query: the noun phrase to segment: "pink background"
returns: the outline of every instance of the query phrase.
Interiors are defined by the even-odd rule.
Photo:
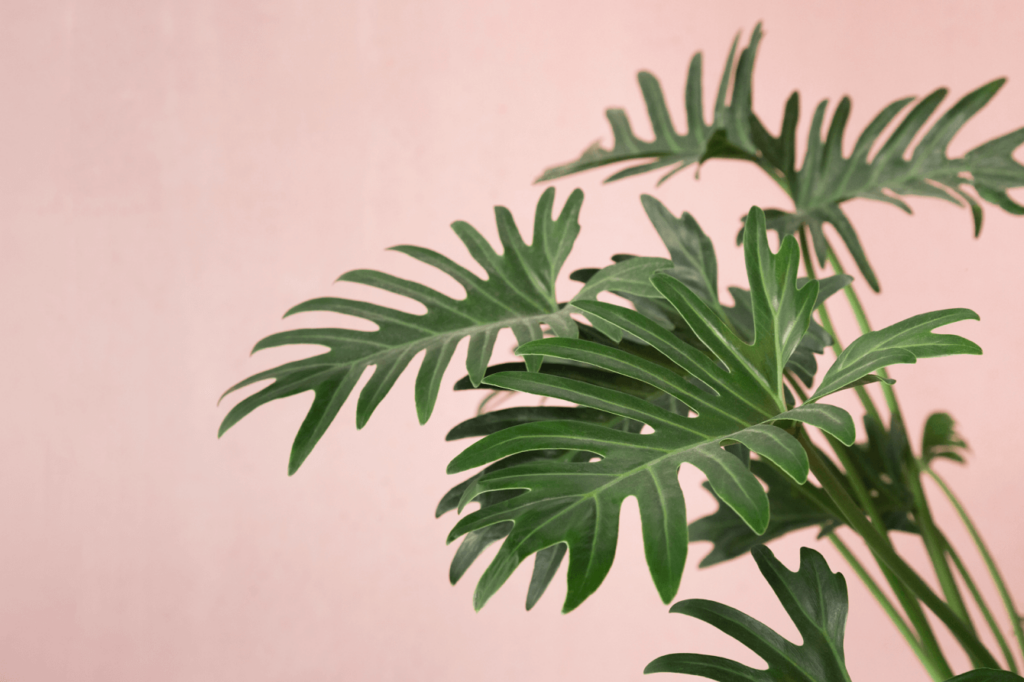
[[[764,18],[766,34],[755,73],[755,108],[772,129],[793,86],[803,93],[804,126],[817,99],[853,95],[851,130],[857,132],[886,102],[947,84],[954,98],[995,77],[1009,75],[1009,85],[952,144],[954,154],[1024,124],[1023,11],[1018,3],[815,2],[281,2],[8,0],[0,5],[0,295],[4,313],[0,501],[0,678],[7,682],[42,680],[639,680],[644,664],[660,654],[683,651],[729,654],[754,664],[751,654],[704,624],[666,613],[643,566],[636,503],[625,504],[618,558],[604,586],[574,614],[559,615],[565,569],[533,613],[522,609],[529,569],[523,567],[482,612],[473,613],[471,595],[482,561],[454,588],[447,584],[451,516],[435,521],[433,506],[451,484],[443,468],[462,446],[442,441],[447,429],[470,414],[478,396],[447,391],[463,373],[458,353],[432,421],[417,427],[408,371],[362,432],[354,429],[354,399],[296,477],[286,477],[287,451],[311,394],[265,407],[217,441],[218,394],[244,376],[306,351],[247,352],[264,334],[331,319],[278,319],[294,303],[322,295],[372,296],[357,285],[330,285],[344,270],[372,266],[458,292],[458,288],[385,246],[422,244],[467,261],[448,223],[464,218],[493,238],[492,205],[507,205],[528,233],[541,170],[609,134],[601,111],[612,104],[628,107],[638,132],[648,131],[634,72],[645,67],[660,76],[676,119],[689,56],[703,49],[706,81],[716,82],[732,35]],[[955,329],[982,344],[985,356],[934,360],[894,369],[915,444],[926,414],[939,408],[954,413],[976,453],[968,469],[946,470],[985,532],[1020,599],[1024,600],[1021,461],[1013,430],[1020,422],[1023,222],[992,208],[977,242],[966,212],[932,200],[912,200],[916,217],[867,201],[850,205],[887,296],[865,295],[878,327],[926,310],[968,305],[983,318]],[[602,171],[557,182],[559,205],[577,185],[586,191],[580,240],[566,268],[603,264],[612,252],[663,253],[639,206],[638,194],[652,191],[675,211],[692,211],[717,244],[723,285],[742,281],[741,253],[732,245],[738,220],[751,204],[786,206],[778,190],[752,166],[716,161],[695,182],[688,171],[656,191],[650,176],[602,187]],[[853,577],[846,653],[855,680],[925,680],[925,674],[858,581]],[[695,569],[708,546],[695,544],[679,597],[703,596],[739,606],[790,635],[793,631],[749,557],[709,570]],[[829,547],[805,531],[773,546],[794,567],[800,543],[821,548],[836,569],[851,573]],[[682,477],[693,519],[714,508],[691,469]],[[981,567],[949,509],[936,499],[938,516],[974,567]],[[911,540],[900,545],[915,562],[924,555]]]

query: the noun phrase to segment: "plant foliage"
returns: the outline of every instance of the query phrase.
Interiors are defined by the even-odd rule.
[[[911,212],[900,196],[923,196],[943,199],[971,209],[976,236],[982,228],[983,210],[968,188],[984,200],[1017,215],[1024,214],[1024,208],[1010,199],[1006,190],[1024,186],[1024,168],[1011,154],[1024,140],[1024,128],[1008,133],[953,159],[948,156],[948,145],[962,126],[990,101],[1006,80],[999,78],[965,95],[926,129],[926,124],[948,93],[941,87],[917,102],[887,137],[885,131],[915,98],[905,98],[892,103],[879,112],[859,135],[849,156],[843,156],[844,138],[851,107],[850,97],[844,97],[835,109],[823,138],[828,100],[818,103],[811,120],[803,163],[797,166],[796,140],[800,106],[796,91],[787,101],[779,134],[773,137],[752,109],[752,72],[762,30],[758,24],[740,58],[735,73],[732,98],[726,106],[727,87],[732,76],[736,40],[729,54],[717,96],[712,125],[705,123],[701,78],[702,58],[699,52],[692,58],[684,96],[688,133],[676,131],[657,79],[643,71],[638,78],[655,136],[654,142],[641,141],[632,131],[625,113],[618,108],[606,111],[614,136],[613,149],[605,150],[596,142],[575,161],[550,168],[538,178],[538,182],[628,160],[645,162],[619,171],[606,180],[611,181],[672,165],[659,183],[689,165],[717,157],[743,159],[756,163],[791,197],[793,211],[767,210],[768,227],[785,236],[808,226],[819,261],[824,264],[829,249],[822,227],[827,223],[834,228],[854,258],[867,283],[877,291],[880,287],[860,240],[840,204],[858,197],[886,202]]]
[[[561,400],[647,425],[653,433],[619,430],[603,424],[566,419],[518,424],[489,435],[465,450],[449,466],[450,474],[464,471],[545,448],[590,453],[596,460],[536,460],[488,472],[473,480],[461,495],[460,509],[482,494],[517,491],[514,497],[484,506],[458,521],[448,540],[499,524],[510,531],[478,584],[473,602],[479,609],[527,556],[558,544],[566,544],[569,554],[567,611],[576,607],[600,585],[614,558],[620,504],[631,495],[639,502],[648,567],[662,600],[669,601],[678,588],[688,544],[684,502],[677,478],[680,465],[688,462],[704,472],[714,493],[757,534],[765,533],[770,521],[769,501],[759,481],[740,458],[722,447],[736,442],[747,447],[801,485],[807,478],[807,458],[796,438],[772,423],[800,421],[816,426],[845,443],[853,443],[853,421],[842,409],[811,403],[791,410],[784,393],[784,368],[808,328],[818,292],[817,281],[797,288],[798,244],[789,237],[775,255],[768,248],[763,213],[755,207],[748,216],[744,245],[753,314],[754,342],[748,345],[691,289],[665,271],[654,276],[651,282],[705,347],[707,355],[639,312],[600,302],[580,304],[590,319],[600,318],[650,346],[675,365],[675,372],[624,350],[581,339],[545,339],[520,346],[516,353],[584,364],[649,385],[681,402],[693,416],[666,409],[622,391],[547,373],[502,372],[484,377],[488,385]]]
[[[723,682],[851,682],[845,663],[843,644],[848,605],[847,585],[842,574],[832,573],[823,557],[812,549],[802,548],[800,567],[795,573],[786,569],[766,547],[758,546],[751,551],[761,573],[768,582],[802,637],[801,645],[793,644],[762,623],[731,607],[710,600],[690,599],[672,605],[671,612],[688,615],[710,624],[739,641],[765,661],[767,669],[759,670],[722,657],[697,654],[670,654],[654,660],[645,669],[645,673],[671,672],[693,675]]]
[[[509,211],[501,206],[494,209],[504,253],[499,256],[473,226],[458,221],[451,226],[489,278],[482,279],[435,251],[413,246],[398,246],[393,249],[441,270],[463,286],[467,296],[459,301],[415,282],[372,270],[356,270],[343,274],[338,281],[361,283],[416,300],[428,309],[420,316],[361,301],[339,298],[318,298],[293,307],[285,315],[314,311],[333,312],[362,318],[378,324],[378,329],[370,332],[336,328],[302,329],[275,334],[258,342],[253,351],[298,343],[325,346],[328,352],[255,374],[229,389],[226,394],[260,381],[274,380],[270,385],[239,402],[222,421],[221,434],[260,405],[311,390],[316,396],[294,440],[288,470],[293,474],[314,448],[366,369],[373,365],[375,370],[360,392],[356,413],[357,428],[361,428],[413,358],[420,353],[424,354],[416,380],[415,401],[420,423],[426,422],[434,407],[442,377],[460,340],[469,337],[467,369],[474,385],[482,379],[499,331],[510,327],[521,344],[541,337],[545,326],[558,335],[574,337],[578,331],[568,308],[555,302],[555,281],[579,231],[578,216],[583,197],[579,189],[570,196],[558,217],[553,217],[554,189],[547,190],[538,201],[532,245],[524,243]],[[605,270],[579,292],[574,301],[588,301],[607,288],[645,292],[650,274],[671,264],[660,259],[640,259]]]

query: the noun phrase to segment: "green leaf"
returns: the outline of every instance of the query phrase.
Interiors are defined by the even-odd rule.
[[[933,329],[962,320],[979,320],[978,315],[969,309],[949,309],[915,316],[881,330],[867,333],[853,341],[839,356],[826,373],[818,389],[809,400],[813,401],[834,392],[848,388],[875,371],[893,364],[916,363],[917,359],[960,354],[982,354],[981,349],[975,343],[955,335],[942,335],[930,333]]]
[[[820,260],[825,260],[819,239],[823,223],[831,224],[845,243],[869,285],[878,292],[879,284],[853,228],[839,204],[857,197],[890,203],[910,213],[910,209],[899,196],[921,196],[943,199],[954,204],[970,206],[976,236],[980,231],[983,217],[981,207],[964,189],[971,186],[982,199],[1020,216],[1024,209],[1008,198],[1006,189],[1024,186],[1024,168],[1011,155],[1024,140],[1024,128],[980,146],[960,158],[948,158],[948,144],[964,124],[989,102],[1006,80],[997,79],[969,93],[938,118],[911,152],[911,142],[922,130],[947,93],[940,88],[918,102],[883,143],[880,134],[914,98],[898,100],[882,110],[862,132],[849,158],[842,155],[842,142],[850,110],[850,99],[844,97],[836,109],[825,140],[821,135],[827,101],[819,103],[811,123],[803,165],[797,172],[791,163],[795,155],[795,128],[799,105],[795,94],[778,138],[754,136],[763,155],[784,176],[795,205],[795,212],[769,225],[769,229],[791,230],[806,223],[815,235]],[[878,151],[869,159],[872,149],[880,145]],[[754,129],[764,130],[758,122]]]
[[[840,520],[834,515],[825,511],[831,507],[828,497],[820,488],[809,483],[801,486],[765,462],[755,460],[750,462],[750,470],[768,486],[767,496],[770,504],[771,514],[768,526],[762,535],[758,535],[731,509],[717,498],[719,506],[716,512],[695,521],[689,525],[689,538],[691,542],[713,542],[713,548],[700,562],[701,567],[709,566],[744,555],[753,548],[799,529],[815,526],[836,526]]]
[[[747,342],[752,342],[754,333],[751,295],[748,290],[735,287],[729,288],[735,302],[734,307],[725,307],[720,303],[717,282],[717,262],[712,243],[691,214],[685,212],[678,218],[654,197],[643,195],[642,200],[645,211],[671,255],[673,267],[670,274],[681,281],[706,303]],[[675,310],[662,299],[635,286],[632,292],[617,291],[633,304],[638,311],[672,329],[690,344],[699,347],[703,346]],[[818,365],[814,355],[823,353],[833,340],[814,320],[787,364],[786,369],[793,372],[809,387],[813,384]],[[819,280],[817,306],[852,280],[848,275],[838,275]],[[613,269],[636,257],[616,256],[617,265],[602,270],[591,269],[574,272],[572,278],[588,283],[600,273]],[[802,288],[810,279],[798,278],[798,288]],[[602,325],[601,330],[613,338],[619,338]]]
[[[702,541],[713,542],[713,549],[700,563],[702,568],[741,556],[754,547],[802,528],[819,526],[824,534],[843,524],[828,497],[821,489],[810,483],[801,486],[766,463],[755,460],[750,462],[750,470],[768,486],[767,493],[771,510],[771,519],[764,535],[758,536],[726,505],[720,501],[718,510],[689,524],[690,542]],[[899,425],[889,431],[866,419],[868,441],[846,446],[846,455],[872,498],[886,529],[917,533],[917,527],[910,519],[914,499],[899,469],[893,470],[894,458],[908,446],[905,434]],[[845,473],[832,466],[835,475],[850,489]],[[806,410],[813,404],[801,406]]]
[[[753,65],[761,35],[760,23],[753,31],[749,44],[741,53],[734,77],[730,104],[725,104],[738,38],[730,51],[719,89],[712,124],[705,123],[703,107],[702,58],[699,52],[691,59],[685,94],[687,132],[684,136],[676,130],[671,120],[660,84],[654,76],[646,72],[640,72],[638,79],[646,104],[655,139],[649,142],[636,137],[623,109],[609,109],[606,114],[614,135],[614,143],[611,149],[602,148],[599,141],[587,148],[577,160],[547,169],[536,181],[542,182],[589,169],[625,161],[645,160],[645,162],[622,170],[610,177],[609,181],[673,165],[670,175],[694,163],[702,163],[709,158],[735,158],[754,159],[755,150],[750,136],[751,86]]]
[[[968,448],[967,444],[955,430],[955,423],[952,417],[945,413],[938,412],[929,415],[925,425],[922,441],[922,460],[926,465],[938,458],[946,458],[960,463],[964,463],[964,455]]]
[[[489,278],[482,279],[438,253],[417,247],[399,246],[394,249],[441,270],[463,286],[467,296],[459,301],[422,285],[372,270],[356,270],[340,276],[339,281],[360,283],[411,298],[428,308],[422,316],[360,301],[337,298],[318,298],[292,308],[285,316],[308,311],[334,312],[363,318],[377,324],[378,330],[370,332],[335,328],[295,330],[272,335],[259,342],[254,350],[293,344],[312,344],[326,347],[328,352],[261,372],[233,386],[224,395],[260,381],[274,380],[270,385],[239,402],[226,416],[219,430],[221,434],[253,410],[274,400],[313,390],[315,399],[293,443],[288,473],[294,473],[316,445],[368,366],[376,369],[360,393],[357,406],[357,427],[361,428],[413,358],[424,353],[415,384],[415,401],[420,423],[427,421],[433,409],[442,377],[459,342],[469,336],[467,368],[474,384],[481,382],[499,330],[510,327],[521,343],[542,337],[542,323],[558,334],[573,336],[578,332],[567,310],[560,309],[553,296],[556,277],[579,231],[577,218],[584,195],[578,190],[572,193],[558,217],[553,217],[554,189],[548,189],[538,201],[532,246],[525,244],[508,211],[498,206],[495,211],[504,254],[498,255],[474,227],[459,221],[452,227]],[[595,294],[599,286],[590,288],[588,296]]]
[[[977,669],[951,678],[945,682],[1021,682],[1024,678],[1008,671],[989,669]]]
[[[626,160],[647,160],[610,176],[609,181],[672,166],[658,184],[687,166],[713,158],[736,158],[755,162],[793,198],[794,212],[769,217],[769,229],[779,229],[781,234],[792,234],[802,225],[808,225],[819,260],[824,263],[827,249],[823,226],[829,223],[847,246],[866,282],[877,292],[880,286],[856,232],[840,205],[857,197],[890,203],[909,213],[911,208],[899,197],[920,196],[943,199],[956,205],[969,207],[976,237],[980,232],[983,219],[981,204],[966,190],[971,189],[983,200],[1016,215],[1024,215],[1024,207],[1011,199],[1006,190],[1024,186],[1024,166],[1012,157],[1014,150],[1024,142],[1024,127],[979,146],[959,158],[948,158],[948,146],[959,130],[998,93],[1006,79],[993,80],[964,96],[926,129],[926,124],[948,92],[940,88],[918,102],[886,138],[882,133],[915,99],[911,97],[893,102],[876,115],[859,136],[849,157],[843,155],[843,141],[852,106],[847,96],[839,102],[826,129],[827,100],[819,103],[813,112],[803,162],[797,167],[796,134],[800,105],[796,92],[787,100],[778,137],[771,134],[751,108],[751,72],[761,34],[759,24],[739,61],[730,105],[724,103],[736,44],[730,54],[720,89],[712,125],[705,124],[702,112],[701,57],[698,52],[691,62],[685,97],[688,131],[685,137],[673,129],[660,86],[652,74],[640,73],[640,81],[655,135],[653,143],[640,140],[633,134],[623,110],[611,109],[607,113],[614,135],[613,149],[604,149],[596,142],[576,161],[546,170],[538,182]]]
[[[765,546],[752,549],[754,559],[801,635],[803,641],[798,647],[762,623],[733,608],[709,600],[693,599],[675,603],[670,612],[688,615],[710,624],[742,643],[765,662],[769,668],[760,670],[721,657],[696,654],[672,654],[657,658],[645,668],[645,673],[669,672],[693,675],[723,682],[851,682],[845,663],[843,644],[848,602],[846,582],[842,574],[832,573],[823,557],[811,549],[801,547],[801,563],[798,572],[789,572]]]
[[[569,551],[568,590],[564,611],[572,610],[598,587],[609,569],[615,549],[620,505],[627,496],[638,498],[647,561],[661,598],[668,602],[678,589],[688,544],[684,502],[677,478],[679,467],[686,462],[703,471],[715,493],[757,533],[764,532],[770,519],[767,498],[760,483],[735,454],[722,447],[740,442],[785,470],[796,481],[806,480],[807,461],[795,438],[770,422],[806,420],[847,439],[850,425],[829,409],[786,409],[781,371],[807,327],[818,289],[816,282],[797,290],[796,243],[790,238],[775,255],[767,246],[763,215],[755,207],[749,215],[745,247],[755,333],[754,344],[747,345],[689,287],[665,273],[656,273],[651,282],[698,338],[711,357],[636,311],[596,301],[577,304],[591,319],[600,318],[635,338],[676,366],[675,372],[634,352],[581,339],[546,339],[523,345],[516,353],[587,365],[649,385],[687,407],[682,413],[610,387],[543,373],[510,372],[488,375],[488,385],[562,400],[648,425],[654,433],[627,432],[599,424],[562,420],[517,425],[488,436],[466,449],[447,468],[453,474],[536,450],[553,449],[584,452],[597,461],[535,461],[484,474],[465,490],[459,505],[495,491],[518,491],[515,497],[469,514],[457,523],[448,540],[500,523],[513,522],[513,528],[478,584],[474,603],[479,609],[528,555],[564,542]]]

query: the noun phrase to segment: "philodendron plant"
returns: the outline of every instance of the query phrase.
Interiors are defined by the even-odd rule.
[[[982,200],[1017,215],[1024,212],[1005,192],[1024,185],[1024,167],[1010,155],[1024,140],[1022,128],[951,159],[946,152],[953,135],[1002,87],[999,79],[970,92],[926,127],[947,92],[941,88],[916,103],[897,125],[889,126],[914,99],[897,100],[872,119],[846,157],[842,145],[851,102],[840,101],[824,134],[826,102],[817,105],[799,169],[795,149],[799,96],[789,98],[778,137],[771,134],[752,109],[751,76],[760,37],[759,26],[736,60],[732,45],[708,124],[703,100],[700,53],[693,57],[685,90],[686,134],[675,129],[654,76],[639,74],[655,140],[637,139],[621,109],[608,110],[615,144],[589,147],[578,160],[544,171],[540,182],[602,166],[637,161],[608,180],[663,169],[660,183],[683,168],[717,158],[744,159],[762,168],[793,200],[789,210],[751,208],[740,233],[749,287],[729,289],[732,305],[721,302],[714,249],[695,219],[645,195],[640,200],[670,257],[612,256],[612,264],[570,274],[583,285],[570,300],[558,301],[554,287],[578,233],[582,192],[576,190],[557,209],[554,188],[542,192],[528,245],[507,209],[495,208],[501,254],[469,224],[452,224],[486,280],[435,251],[408,245],[395,249],[443,271],[463,286],[467,296],[455,299],[415,282],[372,270],[350,271],[339,278],[410,297],[427,308],[421,316],[347,298],[317,298],[287,312],[329,311],[371,320],[376,332],[336,328],[296,329],[264,338],[255,350],[297,343],[324,346],[327,352],[255,374],[227,392],[272,379],[270,384],[236,404],[223,421],[221,434],[261,404],[311,390],[316,396],[290,450],[289,473],[298,471],[369,366],[375,367],[357,397],[356,426],[361,428],[415,356],[421,356],[414,394],[420,422],[429,420],[446,369],[458,344],[468,337],[467,374],[454,389],[487,391],[478,414],[450,430],[448,440],[479,437],[448,465],[448,473],[474,472],[442,496],[436,516],[478,504],[454,525],[448,541],[461,540],[449,573],[455,583],[489,544],[502,543],[477,585],[473,602],[479,610],[525,559],[535,556],[525,606],[532,609],[568,554],[566,612],[574,609],[598,589],[613,563],[621,504],[630,495],[638,500],[646,560],[656,589],[666,605],[677,595],[691,539],[714,543],[702,567],[750,554],[803,637],[797,646],[735,608],[697,598],[677,603],[670,610],[703,620],[742,642],[768,664],[763,670],[704,654],[669,654],[649,663],[645,672],[679,672],[722,681],[849,681],[843,650],[847,584],[814,549],[803,548],[798,571],[788,571],[763,544],[798,528],[817,527],[864,581],[933,680],[1016,681],[1024,645],[1020,616],[987,548],[960,503],[934,468],[943,459],[962,464],[966,446],[948,414],[932,414],[924,425],[921,450],[911,448],[887,366],[954,354],[981,354],[976,343],[935,329],[978,316],[969,309],[926,310],[882,330],[872,330],[834,250],[836,235],[852,257],[864,282],[877,291],[879,282],[842,205],[856,198],[884,201],[909,211],[901,195],[936,197],[970,209],[976,236],[982,228]],[[933,516],[921,486],[931,477],[967,525],[1008,613],[1002,626]],[[689,523],[678,479],[683,463],[694,465],[719,503],[716,513]],[[919,535],[942,593],[936,593],[893,547],[894,532]],[[827,300],[842,289],[860,325],[862,335],[842,347],[831,324]],[[932,627],[940,623],[966,652],[975,670],[955,677]],[[844,525],[862,537],[888,586],[885,591],[834,531]],[[853,416],[828,402],[833,393],[853,389],[863,404],[866,441],[857,442]],[[507,328],[514,332],[522,362],[489,365],[498,333]],[[487,410],[490,397],[511,392],[540,397],[537,406]],[[879,382],[886,406],[879,408],[864,385]],[[818,357],[831,349],[836,358],[822,374]],[[617,294],[628,306],[597,300],[602,291]],[[985,623],[972,621],[967,605],[972,600]],[[777,232],[780,245],[773,253],[767,231]],[[835,275],[818,277],[827,261]]]

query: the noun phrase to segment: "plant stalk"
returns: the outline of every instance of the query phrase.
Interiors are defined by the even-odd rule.
[[[873,553],[895,574],[898,579],[944,623],[972,658],[976,658],[983,667],[999,669],[999,664],[970,628],[952,610],[896,553],[863,515],[860,509],[846,491],[841,482],[823,462],[805,434],[801,431],[800,440],[808,456],[811,470],[844,517],[845,521],[864,539]],[[951,669],[946,677],[952,677]]]
[[[945,549],[956,567],[964,583],[972,595],[987,624],[995,637],[1006,660],[1009,670],[1014,673],[1018,673],[1018,669],[1012,652],[989,608],[966,567],[955,550],[944,536]]]
[[[943,682],[944,678],[941,671],[935,666],[929,654],[925,652],[916,636],[888,598],[852,552],[833,530],[828,535],[830,540],[857,574],[893,622],[931,677],[937,682]]]
[[[945,669],[949,668],[932,629],[916,597],[909,593],[907,588],[876,554],[876,561],[919,635],[922,646],[932,661],[941,661]],[[856,467],[850,458],[844,445],[835,438],[828,436],[829,443],[846,471],[847,477],[855,494],[863,509],[868,515],[870,522],[888,547],[892,549],[883,520]]]
[[[957,512],[965,526],[971,535],[978,550],[985,562],[993,581],[999,592],[1010,619],[1022,656],[1024,656],[1024,628],[1022,628],[1021,616],[1016,609],[1012,597],[1000,572],[992,556],[975,525],[958,499],[942,478],[937,475],[931,468],[925,468],[925,472],[938,484]]]
[[[872,331],[864,309],[852,285],[847,285],[844,289],[848,302],[861,330],[862,334]],[[900,414],[900,409],[892,385],[881,381],[883,394],[891,414],[896,415]],[[841,275],[846,273],[830,245],[828,245],[828,260],[834,272]],[[889,376],[886,368],[878,369],[878,375],[888,380]]]

